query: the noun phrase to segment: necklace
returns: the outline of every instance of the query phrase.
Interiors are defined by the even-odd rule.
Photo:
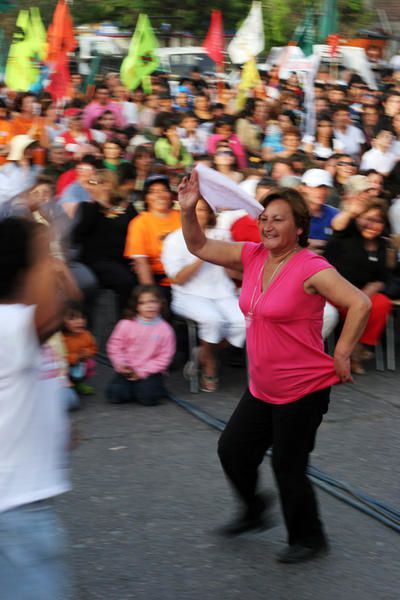
[[[255,310],[258,303],[265,293],[269,287],[269,285],[273,280],[275,276],[280,268],[293,252],[295,252],[298,247],[297,245],[286,254],[276,266],[266,284],[265,290],[261,292],[257,299],[255,301],[255,295],[259,285],[261,277],[265,267],[266,261],[262,266],[259,272],[253,291],[250,303],[250,309],[245,318],[246,324],[246,328],[250,327],[253,320]]]

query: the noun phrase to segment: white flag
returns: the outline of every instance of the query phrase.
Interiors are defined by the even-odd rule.
[[[231,61],[236,64],[243,64],[263,51],[265,43],[264,38],[264,33],[262,13],[262,3],[258,1],[254,1],[247,17],[228,46],[228,51]]]

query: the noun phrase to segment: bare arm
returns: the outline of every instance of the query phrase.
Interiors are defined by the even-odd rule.
[[[70,219],[73,220],[77,211],[79,204],[80,203],[74,202],[66,202],[62,204],[61,203],[61,207]]]
[[[203,264],[204,260],[198,259],[192,263],[182,268],[173,278],[173,283],[178,285],[182,285],[191,279]]]
[[[336,345],[334,355],[335,369],[342,382],[352,381],[350,370],[350,356],[354,349],[366,326],[371,308],[371,302],[367,296],[341,276],[338,272],[333,269],[327,269],[317,273],[308,279],[304,285],[305,291],[310,294],[319,294],[324,297],[332,304],[347,309],[347,313],[341,335]]]
[[[333,219],[331,224],[333,231],[342,231],[346,229],[352,220],[358,217],[365,209],[365,205],[362,201],[356,200],[350,202],[346,202],[344,209],[337,213]]]
[[[275,152],[274,151],[271,147],[267,146],[266,145],[263,149],[262,147],[262,156],[265,162],[272,162],[276,156]]]
[[[369,298],[373,296],[374,294],[378,293],[385,287],[385,283],[381,281],[373,281],[375,282],[370,282],[363,287],[362,290]]]
[[[198,199],[201,197],[199,188],[197,172],[193,170],[190,179],[185,178],[179,187],[179,201],[181,208],[181,215],[182,229],[186,244],[190,252],[202,260],[216,264],[242,272],[243,268],[241,258],[243,244],[209,239],[205,235],[198,222],[195,209]]]
[[[63,262],[50,257],[39,262],[36,266],[32,268],[27,278],[23,298],[24,304],[36,306],[35,315],[35,325],[39,340],[42,344],[57,331],[61,328],[64,311],[65,303],[68,300],[81,298],[81,293],[67,267]]]
[[[137,275],[138,280],[141,285],[154,285],[154,279],[152,271],[147,257],[134,257],[134,268]]]

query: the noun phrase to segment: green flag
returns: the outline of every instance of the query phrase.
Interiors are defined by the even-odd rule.
[[[3,79],[4,75],[5,66],[7,55],[7,50],[6,43],[5,34],[3,29],[0,29],[0,78]]]
[[[10,10],[15,7],[15,4],[11,1],[13,0],[0,0],[0,13],[6,12]]]
[[[303,52],[305,56],[309,56],[313,54],[313,46],[315,43],[314,13],[312,8],[307,8],[304,18],[302,22],[296,29],[293,36],[293,40],[297,43],[297,45]]]
[[[101,58],[98,54],[92,58],[90,67],[90,71],[86,78],[84,84],[84,88],[83,90],[86,96],[91,99],[94,96],[96,78],[98,74],[100,67],[101,62]]]
[[[40,73],[39,61],[44,59],[46,51],[46,32],[42,23],[38,9],[31,9],[30,13],[26,10],[20,10],[16,24],[16,28],[9,51],[5,72],[5,81],[7,85],[11,90],[20,91],[28,91],[34,83],[38,80]]]
[[[122,63],[120,71],[121,81],[128,89],[132,90],[138,87],[142,83],[144,89],[146,93],[151,93],[151,86],[148,76],[159,66],[159,59],[155,50],[158,48],[158,43],[150,23],[148,16],[144,14],[140,14],[137,23],[136,28],[131,41],[128,53]]]
[[[324,0],[322,5],[320,18],[319,22],[318,41],[321,43],[325,43],[326,38],[331,34],[338,33],[338,11],[337,0]]]

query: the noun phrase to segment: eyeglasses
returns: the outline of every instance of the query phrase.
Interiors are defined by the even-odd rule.
[[[353,162],[349,162],[339,161],[337,164],[337,166],[344,166],[357,167],[357,164]]]

